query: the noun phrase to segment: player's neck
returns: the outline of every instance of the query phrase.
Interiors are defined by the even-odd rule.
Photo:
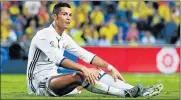
[[[64,30],[60,28],[56,25],[55,24],[54,22],[52,25],[56,32],[61,36]]]

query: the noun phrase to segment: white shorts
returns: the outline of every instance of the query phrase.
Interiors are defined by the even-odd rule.
[[[57,95],[49,88],[49,84],[50,82],[54,77],[55,76],[60,75],[69,74],[71,73],[61,73],[57,74],[55,73],[51,75],[46,76],[48,75],[45,74],[41,75],[39,74],[33,81],[33,83],[36,87],[36,93],[35,94],[39,96],[59,96]],[[76,89],[75,89],[69,93],[65,94],[66,95],[80,94],[80,92]]]
[[[49,81],[50,81],[52,77],[47,77],[41,80],[41,81],[37,83],[36,95],[41,96],[57,96],[49,87]]]

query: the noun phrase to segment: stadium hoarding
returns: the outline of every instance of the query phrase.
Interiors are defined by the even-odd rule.
[[[86,47],[84,48],[91,52],[92,52],[99,56],[114,66],[121,72],[125,72],[144,73],[162,73],[169,74],[177,72],[177,73],[180,72],[180,48],[172,47],[110,47]],[[79,58],[78,61],[79,62],[89,67],[91,67],[91,65],[86,64],[82,61]]]
[[[94,53],[102,58],[111,64],[115,67],[121,72],[130,73],[163,73],[167,74],[176,73],[180,72],[180,48],[172,47],[83,47],[89,51]],[[25,73],[26,71],[27,60],[11,60],[3,63],[2,64],[2,70],[0,70],[4,73]],[[73,55],[65,51],[64,56],[74,61],[85,65],[89,67],[93,66],[85,63]],[[68,69],[64,70],[63,68],[59,67],[58,72],[71,72],[74,70],[70,70]],[[13,66],[16,65],[16,67]],[[20,69],[22,70],[17,70]]]

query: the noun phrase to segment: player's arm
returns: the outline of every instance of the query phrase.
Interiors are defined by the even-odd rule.
[[[68,35],[66,35],[67,41],[68,39],[66,46],[66,50],[70,53],[76,56],[82,60],[87,63],[91,63],[92,60],[95,56],[95,54],[94,54],[90,52],[89,52],[75,43],[73,39]]]
[[[117,78],[121,80],[125,81],[125,80],[121,75],[117,69],[102,59],[100,57],[96,56],[92,59],[92,63],[91,64],[96,66],[100,68],[105,68],[112,72],[112,73],[113,78],[114,76],[115,82]]]
[[[101,58],[90,52],[81,47],[75,43],[71,37],[67,36],[67,37],[69,41],[68,46],[67,44],[66,50],[67,50],[71,53],[75,55],[84,61],[91,64],[101,68],[106,68],[111,71],[114,78],[116,79],[118,78],[124,81],[125,81],[123,77],[121,75],[117,70],[117,69],[113,67],[113,66],[109,64],[105,61],[101,59]]]

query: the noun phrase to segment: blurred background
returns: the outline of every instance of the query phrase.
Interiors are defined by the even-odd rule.
[[[136,1],[132,2],[120,1],[76,1],[67,2],[71,5],[73,15],[73,19],[67,32],[75,41],[79,45],[86,48],[112,63],[114,65],[119,67],[122,66],[127,66],[128,68],[124,70],[124,68],[118,71],[133,72],[136,70],[131,70],[131,66],[150,66],[146,72],[160,72],[155,68],[161,61],[168,68],[172,66],[176,62],[177,69],[180,63],[178,61],[180,58],[180,1]],[[38,30],[49,26],[52,22],[51,13],[54,6],[58,1],[1,1],[1,45],[1,72],[5,71],[4,66],[8,65],[8,61],[16,60],[19,59],[27,61],[28,52],[31,40]],[[74,57],[66,52],[66,55],[75,61],[80,62]],[[162,51],[167,53],[161,53],[161,58],[157,57],[159,52],[163,52]],[[114,55],[120,55],[113,59],[110,57]],[[170,48],[165,50],[165,47],[172,47]],[[158,62],[157,58],[162,59]],[[141,67],[141,68],[138,72],[143,70],[140,70],[145,67]],[[144,57],[148,54],[151,56]],[[103,49],[104,53],[100,53]],[[150,58],[153,62],[149,62]],[[135,61],[135,59],[139,60],[141,61]],[[128,64],[131,62],[133,65]],[[125,60],[128,63],[124,63]],[[3,66],[4,62],[6,64]],[[112,53],[114,54],[107,54]]]

